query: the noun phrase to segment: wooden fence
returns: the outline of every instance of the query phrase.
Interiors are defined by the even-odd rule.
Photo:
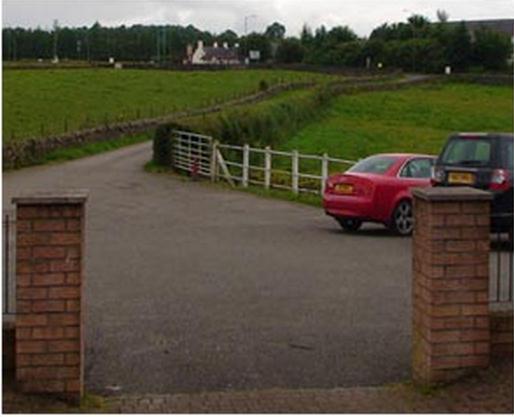
[[[259,148],[246,144],[242,146],[237,145],[221,144],[210,137],[189,132],[179,131],[173,131],[173,164],[174,168],[184,171],[193,176],[200,176],[209,177],[212,181],[225,180],[233,186],[239,185],[245,188],[251,185],[261,186],[267,189],[271,188],[289,190],[296,194],[303,193],[309,193],[322,194],[328,177],[332,172],[343,172],[355,163],[355,161],[330,157],[326,153],[322,155],[303,154],[296,150],[290,151],[273,150],[271,147]]]

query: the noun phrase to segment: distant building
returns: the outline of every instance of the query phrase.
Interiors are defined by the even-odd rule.
[[[192,47],[189,45],[187,49],[187,56],[185,63],[196,65],[240,65],[241,63],[239,52],[239,45],[235,43],[234,47],[229,47],[228,43],[224,42],[221,48],[216,42],[210,47],[204,46],[203,41],[198,41],[197,48],[193,51]]]
[[[514,19],[492,19],[490,20],[469,20],[464,22],[472,38],[474,39],[475,32],[481,28],[485,28],[496,32],[505,34],[509,36],[514,44]],[[449,22],[453,24],[457,24],[459,22]]]
[[[472,20],[464,21],[465,25],[469,32],[472,40],[475,40],[475,33],[479,30],[483,28],[496,32],[506,34],[511,40],[514,47],[514,19],[491,19],[489,20]],[[454,25],[461,23],[456,21],[447,23]],[[514,61],[514,51],[513,56],[509,61],[511,62]]]

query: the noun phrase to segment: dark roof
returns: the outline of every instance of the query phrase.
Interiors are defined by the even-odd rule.
[[[204,47],[205,54],[202,60],[211,61],[212,59],[225,60],[239,60],[238,50],[235,48],[211,47]]]
[[[493,19],[489,20],[471,20],[463,21],[468,29],[473,32],[483,27],[494,31],[504,33],[512,37],[514,36],[514,19]],[[461,23],[456,21],[452,21],[451,24]]]

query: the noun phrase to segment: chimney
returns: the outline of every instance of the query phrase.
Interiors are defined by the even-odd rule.
[[[214,48],[218,48],[218,43],[216,42],[214,42],[213,46]]]
[[[204,41],[200,40],[198,42],[198,49],[203,49],[203,42]]]
[[[228,43],[229,42],[223,42],[223,47],[224,49],[228,49],[229,48]]]

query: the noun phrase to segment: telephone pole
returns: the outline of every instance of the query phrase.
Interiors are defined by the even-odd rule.
[[[58,62],[57,48],[58,46],[58,21],[56,18],[53,23],[54,38],[53,41],[53,50],[54,62]]]

